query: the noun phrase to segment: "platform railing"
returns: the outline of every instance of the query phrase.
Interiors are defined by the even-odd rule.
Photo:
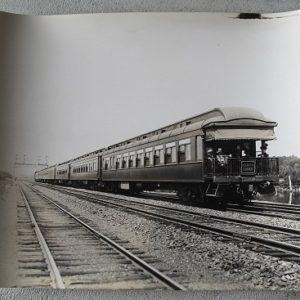
[[[205,176],[209,177],[218,176],[256,176],[279,175],[279,162],[277,157],[268,158],[255,158],[251,157],[247,158],[231,158],[224,155],[221,160],[217,158],[205,159]]]

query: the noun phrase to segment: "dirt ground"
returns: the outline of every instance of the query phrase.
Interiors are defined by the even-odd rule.
[[[5,179],[0,181],[0,288],[7,287],[16,287],[17,273],[17,257],[16,236],[17,232],[16,228],[17,222],[17,207],[16,202],[17,196],[16,189],[13,179]]]

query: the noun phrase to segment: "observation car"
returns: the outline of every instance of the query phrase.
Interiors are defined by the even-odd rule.
[[[267,152],[268,146],[267,141],[275,139],[274,129],[277,123],[264,117],[261,113],[254,109],[238,107],[224,107],[214,109],[207,112],[121,142],[51,167],[35,173],[35,180],[75,186],[85,186],[104,191],[115,192],[125,190],[135,193],[144,190],[151,190],[162,189],[175,190],[182,200],[211,201],[224,205],[227,201],[242,203],[251,200],[256,193],[274,193],[274,184],[278,183],[279,166],[277,157],[269,157]]]

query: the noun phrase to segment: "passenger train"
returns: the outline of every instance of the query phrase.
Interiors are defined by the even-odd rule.
[[[217,203],[224,206],[228,201],[242,204],[252,199],[256,193],[270,193],[274,191],[274,185],[278,182],[279,166],[277,157],[269,157],[267,141],[275,139],[274,129],[277,123],[264,117],[261,113],[253,109],[237,107],[214,108],[207,112],[115,144],[58,164],[53,165],[35,173],[34,181],[65,185],[86,187],[104,191],[116,193],[122,191],[137,193],[144,190],[171,190],[176,191],[179,197],[185,201],[198,201]]]

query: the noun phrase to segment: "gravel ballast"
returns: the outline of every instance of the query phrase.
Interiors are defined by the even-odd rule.
[[[188,289],[277,289],[300,290],[300,266],[295,263],[288,262],[272,257],[246,250],[235,242],[223,242],[221,237],[203,233],[188,231],[184,228],[170,224],[171,225],[150,218],[93,203],[43,187],[37,188],[67,207],[73,212],[89,221],[97,230],[111,233],[121,239],[130,241],[131,245],[140,249],[161,261],[153,263],[156,267],[166,269],[170,273],[178,276],[178,280],[185,284]],[[113,195],[131,201],[145,202],[170,207],[185,209],[192,211],[254,221],[299,229],[299,222],[290,220],[258,216],[253,216],[231,212],[222,212],[196,207],[185,207],[180,204],[148,199],[143,200],[121,195]],[[92,192],[98,195],[106,193]]]

